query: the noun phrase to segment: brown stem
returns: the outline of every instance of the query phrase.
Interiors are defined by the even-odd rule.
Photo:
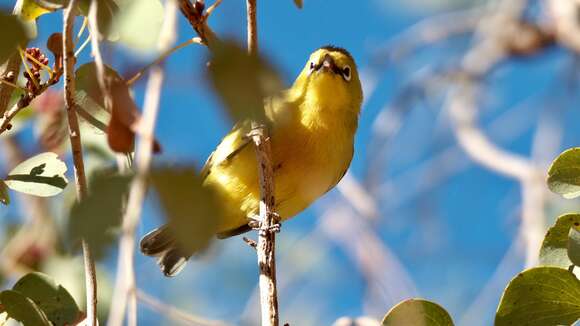
[[[250,54],[257,54],[258,45],[257,28],[257,6],[256,4],[257,0],[246,0],[247,8],[247,40],[248,50]]]
[[[274,179],[271,161],[271,154],[270,141],[265,127],[254,124],[250,135],[255,145],[259,171],[259,178],[261,198],[260,201],[260,227],[258,235],[257,253],[259,268],[259,280],[262,321],[262,326],[278,326],[279,320],[276,279],[275,254],[275,232],[272,230],[276,223],[274,187]]]
[[[69,132],[73,158],[77,196],[77,200],[81,200],[85,198],[87,194],[87,188],[82,149],[81,137],[78,119],[76,112],[76,106],[74,98],[75,94],[75,89],[74,68],[76,61],[74,53],[73,34],[73,28],[76,8],[78,0],[70,0],[68,5],[64,11],[63,29],[64,69],[64,97],[69,128]],[[87,325],[92,326],[97,326],[97,285],[95,268],[95,264],[88,244],[83,239],[82,244],[82,248],[84,259],[87,309]]]

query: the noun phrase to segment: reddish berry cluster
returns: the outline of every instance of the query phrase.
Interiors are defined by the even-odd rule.
[[[36,90],[37,86],[40,85],[40,71],[42,70],[42,66],[38,63],[47,66],[49,62],[49,60],[44,53],[43,54],[39,48],[33,47],[35,48],[27,48],[26,51],[27,56],[26,57],[27,61],[31,66],[30,71],[33,76],[29,76],[28,72],[24,72],[24,76],[27,80],[26,88],[32,92]],[[33,61],[31,57],[35,59]]]

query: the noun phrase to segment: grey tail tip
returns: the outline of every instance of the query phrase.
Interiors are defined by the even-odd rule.
[[[164,275],[168,277],[172,277],[178,274],[185,266],[191,255],[184,252],[184,250],[180,249],[171,231],[166,224],[163,226],[155,229],[144,236],[140,242],[140,248],[142,253],[148,256],[157,257],[157,262]]]

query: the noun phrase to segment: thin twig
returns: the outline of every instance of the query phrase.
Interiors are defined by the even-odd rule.
[[[152,159],[154,131],[159,109],[159,104],[164,76],[164,72],[160,62],[152,67],[150,72],[145,95],[143,114],[142,118],[139,122],[139,129],[136,150],[136,166],[137,174],[131,184],[127,206],[122,222],[122,233],[119,246],[119,252],[117,278],[114,294],[114,299],[109,317],[109,326],[122,325],[124,308],[127,307],[128,326],[133,326],[137,324],[137,301],[135,293],[136,285],[134,267],[135,234],[141,215],[143,202],[147,191],[147,177]],[[165,52],[176,40],[176,20],[177,8],[174,2],[169,0],[166,4],[164,21],[158,41],[158,47]]]
[[[63,22],[64,76],[64,96],[68,121],[70,139],[74,165],[77,196],[77,200],[81,200],[85,198],[87,194],[87,188],[82,149],[81,137],[78,119],[76,112],[76,106],[74,98],[75,94],[75,89],[74,68],[76,61],[74,54],[73,33],[75,13],[77,6],[77,0],[70,0],[63,14],[64,18]],[[83,239],[82,246],[84,259],[87,312],[87,325],[92,326],[97,326],[97,284],[95,266],[88,244]]]
[[[269,136],[266,127],[253,121],[250,135],[255,147],[258,165],[260,190],[260,202],[259,206],[260,222],[258,235],[257,254],[259,270],[259,278],[261,313],[261,326],[279,326],[278,300],[277,295],[275,253],[275,235],[274,228],[278,222],[276,217],[275,204],[274,176],[271,159],[272,155]],[[258,43],[257,38],[257,8],[256,0],[247,0],[247,34],[248,52],[252,55],[257,54]]]
[[[274,188],[274,179],[271,161],[271,154],[270,141],[264,126],[253,125],[251,136],[255,146],[259,171],[260,191],[261,195],[259,209],[260,207],[260,228],[258,234],[257,257],[258,255],[260,297],[262,321],[261,325],[266,326],[279,326],[279,318],[276,281],[275,252],[275,232],[272,230],[276,223]]]
[[[136,290],[136,295],[140,302],[144,303],[145,305],[149,307],[153,310],[158,312],[164,315],[171,320],[185,325],[200,326],[225,326],[226,324],[220,321],[216,321],[208,320],[207,319],[189,314],[178,309],[176,307],[170,306],[155,298],[139,289]]]
[[[128,86],[132,85],[145,74],[145,72],[154,66],[159,65],[163,61],[169,56],[178,50],[187,46],[194,43],[203,45],[202,41],[200,37],[194,37],[163,52],[159,57],[149,64],[144,67],[126,82]]]

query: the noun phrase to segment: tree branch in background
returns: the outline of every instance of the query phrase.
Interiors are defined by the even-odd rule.
[[[87,194],[87,186],[84,166],[81,137],[78,119],[76,112],[76,106],[74,98],[75,94],[75,89],[74,68],[76,61],[74,54],[73,32],[75,13],[77,6],[77,0],[70,0],[63,14],[64,18],[63,23],[63,46],[64,54],[63,58],[64,74],[64,96],[69,128],[69,134],[73,158],[77,196],[77,200],[81,200],[85,198]],[[83,239],[82,246],[84,260],[86,296],[87,306],[86,310],[87,316],[87,325],[92,326],[97,326],[97,284],[95,266],[88,244]]]
[[[140,301],[153,310],[162,314],[171,320],[179,323],[184,325],[201,326],[223,326],[228,325],[220,321],[207,320],[201,317],[195,316],[168,305],[146,293],[141,290],[137,289],[136,292],[137,297]]]
[[[108,322],[110,326],[122,325],[124,312],[127,306],[128,326],[137,325],[137,308],[136,285],[134,267],[135,234],[141,215],[143,202],[147,191],[147,176],[151,164],[154,136],[154,131],[159,109],[159,105],[164,77],[162,62],[167,55],[154,63],[151,68],[145,94],[143,114],[138,126],[140,130],[137,134],[136,159],[136,175],[131,184],[127,206],[122,222],[122,233],[119,245],[119,253],[117,275],[112,304]],[[165,15],[158,41],[158,48],[163,53],[167,53],[176,39],[176,27],[177,8],[174,1],[168,0],[165,7]]]

